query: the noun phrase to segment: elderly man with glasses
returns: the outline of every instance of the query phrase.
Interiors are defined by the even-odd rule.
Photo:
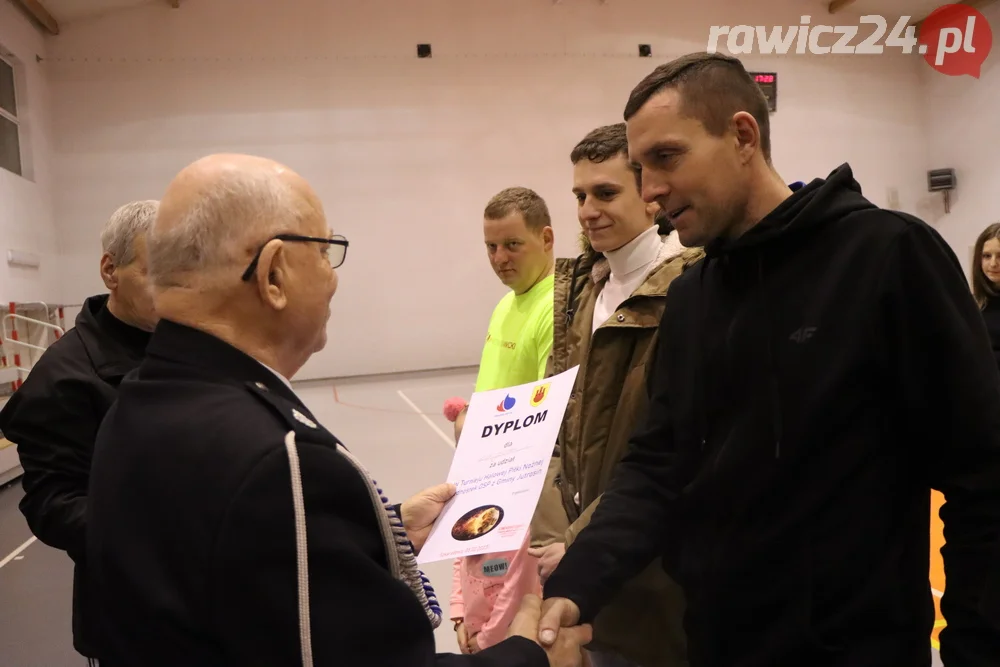
[[[455,494],[454,486],[438,485],[401,504],[392,506],[358,460],[312,415],[288,381],[325,342],[331,302],[348,244],[344,238],[330,234],[320,201],[304,179],[280,164],[249,156],[216,154],[184,168],[167,189],[149,241],[151,280],[160,321],[139,370],[123,382],[119,398],[103,424],[93,463],[88,542],[90,572],[101,597],[107,667],[138,665],[146,667],[267,665],[421,667],[537,667],[578,665],[590,629],[573,628],[557,647],[544,651],[536,642],[541,600],[529,598],[511,631],[517,636],[476,656],[435,655],[433,628],[441,622],[441,607],[430,584],[417,567],[415,557],[444,504]]]

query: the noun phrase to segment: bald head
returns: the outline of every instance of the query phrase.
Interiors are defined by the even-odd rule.
[[[192,282],[203,283],[212,275],[241,261],[251,245],[282,232],[298,233],[305,220],[323,216],[322,206],[316,194],[303,178],[286,166],[266,158],[236,154],[217,154],[200,159],[186,167],[173,179],[161,200],[157,218],[150,236],[150,270],[153,287],[189,286]]]
[[[319,198],[306,181],[289,168],[272,160],[246,155],[220,154],[202,158],[182,170],[170,184],[160,202],[157,218],[149,235],[148,248],[151,279],[157,311],[162,318],[210,333],[247,353],[289,378],[326,342],[326,328],[338,280],[330,258],[330,233]]]

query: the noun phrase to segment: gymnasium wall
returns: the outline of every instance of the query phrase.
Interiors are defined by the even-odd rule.
[[[36,55],[45,56],[46,48],[43,38],[21,13],[5,0],[0,0],[0,49],[8,59],[14,61],[22,158],[23,177],[0,168],[0,305],[15,300],[21,302],[59,299],[61,275],[59,268],[51,194],[52,184],[50,161],[50,112],[49,86],[43,69],[36,59]],[[7,265],[7,252],[11,249],[36,255],[40,260],[39,268],[27,268]]]
[[[503,0],[430,0],[419,4],[385,0],[356,3],[297,0],[197,0],[174,11],[161,2],[63,26],[44,65],[53,94],[55,197],[64,302],[76,303],[102,288],[96,270],[99,229],[112,210],[125,200],[159,196],[173,174],[191,160],[214,151],[249,151],[284,161],[310,179],[322,197],[332,226],[352,242],[333,309],[329,345],[298,376],[305,379],[476,364],[490,310],[504,291],[489,268],[481,240],[481,210],[490,196],[510,184],[533,187],[547,199],[555,221],[558,254],[575,254],[576,220],[568,154],[574,143],[595,126],[619,121],[630,88],[658,64],[688,51],[704,50],[711,24],[798,24],[803,3],[793,0],[762,4],[734,1],[683,7],[654,0]],[[930,205],[924,182],[927,161],[918,57],[888,56],[824,56],[744,57],[750,69],[779,72],[778,109],[772,120],[775,164],[786,180],[810,180],[849,160],[869,197],[919,214]],[[417,42],[432,43],[433,58],[415,58]],[[651,44],[653,58],[637,58],[637,44]]]
[[[962,261],[965,272],[969,276],[971,254],[976,238],[989,223],[1000,222],[1000,199],[995,192],[1000,180],[1000,125],[997,121],[1000,99],[1000,3],[995,3],[980,10],[992,26],[994,37],[993,49],[982,66],[980,78],[943,76],[926,67],[922,72],[926,119],[925,142],[928,147],[928,168],[952,168],[956,169],[957,189],[951,193],[950,213],[945,214],[941,193],[933,196],[935,212],[932,221]]]

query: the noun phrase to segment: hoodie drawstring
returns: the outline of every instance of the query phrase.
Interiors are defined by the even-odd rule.
[[[765,306],[767,326],[765,333],[767,344],[767,367],[770,383],[770,394],[773,426],[775,435],[775,459],[780,459],[781,453],[782,428],[783,430],[780,396],[773,346],[773,336],[774,332],[773,319],[774,315],[772,311]],[[764,284],[763,261],[763,256],[758,254],[758,277],[760,286]]]
[[[700,310],[702,335],[696,336],[697,352],[696,358],[700,363],[702,372],[698,373],[696,381],[698,387],[699,397],[698,395],[700,417],[699,430],[700,448],[703,452],[706,447],[708,427],[706,379],[706,373],[707,365],[704,354],[704,340],[708,317],[707,299],[707,293],[704,287],[704,283],[707,265],[712,260],[707,255],[701,263],[699,274]]]
[[[704,341],[708,323],[708,312],[709,292],[705,290],[704,284],[707,267],[712,258],[706,257],[701,263],[699,274],[700,306],[700,314],[702,335],[696,337],[697,351],[697,358],[701,364],[702,372],[697,374],[699,413],[700,420],[699,427],[700,448],[704,450],[707,445],[708,425],[706,381],[705,377],[708,366],[705,360]],[[767,371],[769,378],[771,416],[775,439],[774,458],[780,460],[783,435],[783,418],[774,349],[774,313],[765,307],[767,322],[765,334],[767,346]],[[757,263],[759,286],[764,285],[763,257],[758,254]]]

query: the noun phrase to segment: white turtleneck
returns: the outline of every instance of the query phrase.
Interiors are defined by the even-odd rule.
[[[609,319],[618,308],[643,282],[656,265],[666,240],[660,238],[658,227],[654,224],[623,247],[603,253],[609,262],[610,274],[596,301],[592,326],[592,332]]]

